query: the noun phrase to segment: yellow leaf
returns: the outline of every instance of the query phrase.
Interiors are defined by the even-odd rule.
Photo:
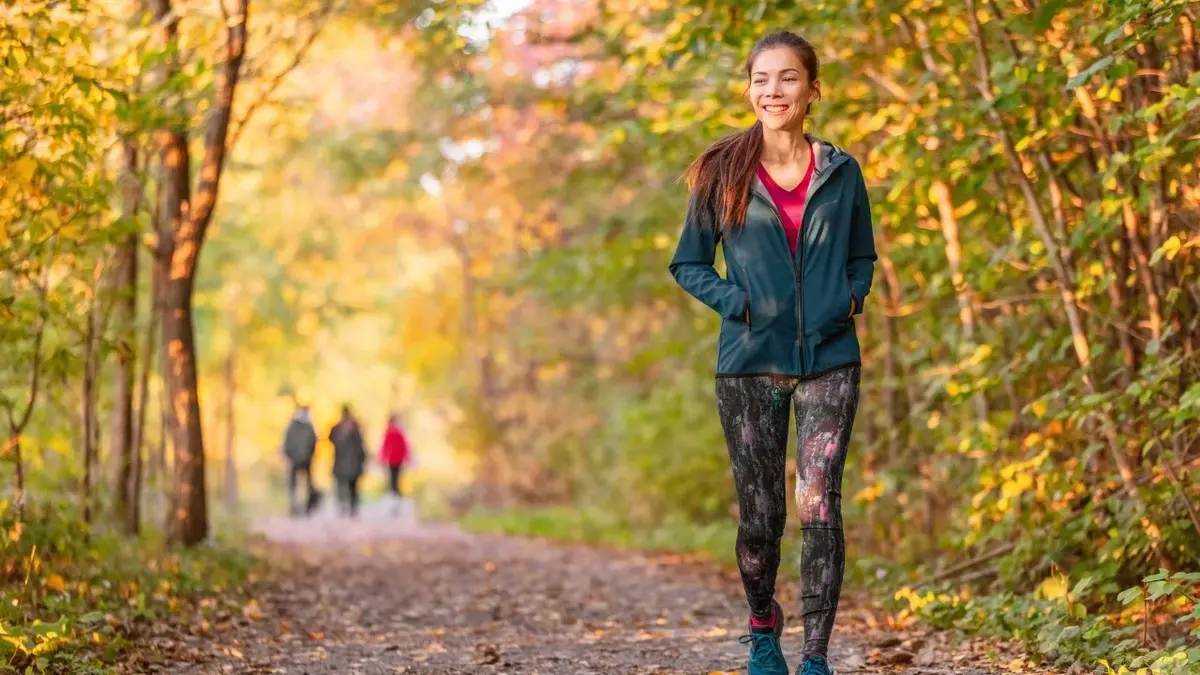
[[[1037,588],[1037,593],[1049,600],[1058,600],[1066,597],[1068,590],[1068,581],[1066,577],[1062,575],[1052,575],[1044,580]]]
[[[1179,235],[1173,235],[1161,246],[1165,249],[1168,260],[1173,260],[1182,248],[1182,243],[1178,236]]]
[[[58,592],[64,591],[67,586],[63,577],[56,574],[51,574],[46,581],[46,585],[50,590]]]
[[[1037,417],[1041,418],[1045,414],[1047,407],[1044,402],[1039,400],[1034,402],[1031,406],[1032,410]]]
[[[12,163],[10,170],[17,181],[18,186],[26,186],[32,183],[33,176],[37,168],[37,163],[36,159],[28,155],[21,157]]]

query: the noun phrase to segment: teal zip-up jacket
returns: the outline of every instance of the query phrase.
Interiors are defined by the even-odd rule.
[[[861,362],[860,349],[851,313],[861,314],[872,283],[875,255],[870,205],[862,173],[856,160],[838,147],[809,136],[813,151],[814,173],[807,193],[796,253],[792,254],[776,207],[763,183],[755,175],[744,225],[726,234],[722,227],[710,227],[694,202],[689,204],[688,215],[669,268],[680,287],[722,315],[716,369],[717,377],[775,374],[808,378]],[[726,263],[726,278],[722,278],[713,266],[718,242],[722,247]]]

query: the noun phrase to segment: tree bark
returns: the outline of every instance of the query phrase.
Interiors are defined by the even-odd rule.
[[[92,498],[95,468],[97,463],[98,447],[97,391],[100,359],[100,344],[103,328],[101,324],[102,282],[104,278],[103,261],[97,265],[93,283],[92,299],[87,314],[83,387],[81,404],[82,410],[83,479],[82,484],[83,521],[90,525],[93,520],[93,502]]]
[[[137,364],[136,331],[139,240],[137,233],[131,231],[122,243],[115,275],[116,285],[115,332],[117,361],[116,390],[114,397],[112,451],[117,459],[115,502],[116,519],[123,532],[134,535],[139,531],[137,473],[140,469],[140,448],[135,444],[133,415]],[[127,140],[124,144],[125,166],[125,193],[123,207],[126,223],[130,222],[140,210],[141,198],[141,186],[136,174],[137,162],[137,147]]]
[[[168,426],[175,451],[175,470],[167,532],[169,541],[186,546],[196,545],[208,535],[204,448],[198,386],[193,313],[193,292],[200,251],[214,212],[226,155],[228,132],[247,39],[248,0],[239,0],[234,15],[226,17],[226,39],[222,72],[218,78],[213,105],[205,126],[204,153],[195,194],[191,199],[186,134],[182,128],[167,128],[159,132],[159,147],[166,180],[163,227],[169,230],[169,238],[160,236],[161,253],[168,266],[163,281],[163,336],[167,391],[169,399]],[[170,0],[152,0],[155,18],[161,23],[165,42],[173,42],[178,32],[178,19],[172,12]]]
[[[944,250],[951,273],[957,301],[964,339],[969,348],[973,351],[976,345],[976,319],[974,309],[974,295],[962,272],[962,252],[959,237],[959,227],[949,186],[944,181],[936,180],[931,191],[939,212],[944,241]],[[988,419],[989,411],[986,398],[981,391],[973,395],[976,416],[982,421]]]
[[[239,497],[238,488],[238,477],[236,463],[236,437],[235,414],[236,384],[235,353],[235,342],[231,341],[230,350],[227,357],[225,372],[226,393],[225,446],[225,499],[228,513],[233,514],[237,513]]]
[[[146,422],[149,405],[149,394],[150,374],[155,365],[156,357],[156,337],[161,311],[161,294],[160,289],[161,267],[156,260],[151,267],[151,279],[149,315],[141,351],[142,357],[141,371],[139,379],[137,418],[134,434],[133,446],[135,454],[135,466],[132,509],[134,521],[140,530],[141,497],[143,493],[143,485],[144,467],[147,463],[143,458],[147,456],[146,445]],[[149,462],[150,477],[161,481],[162,471],[158,462]]]

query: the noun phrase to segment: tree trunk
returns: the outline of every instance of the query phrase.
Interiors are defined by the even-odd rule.
[[[25,478],[21,442],[22,435],[30,422],[40,391],[43,346],[46,328],[47,285],[44,277],[42,283],[38,288],[40,303],[40,319],[33,335],[34,343],[29,389],[23,411],[18,415],[12,406],[6,404],[9,428],[8,437],[0,457],[5,457],[11,453],[15,467],[15,489],[14,502],[18,521],[24,520],[25,510]]]
[[[165,181],[164,211],[160,235],[160,253],[169,266],[163,280],[163,333],[166,387],[170,403],[167,419],[175,450],[175,473],[167,531],[170,542],[191,547],[206,538],[208,531],[204,451],[198,387],[192,293],[202,245],[215,208],[226,154],[229,127],[247,39],[248,0],[239,0],[234,14],[227,17],[224,57],[205,131],[204,154],[193,200],[190,190],[189,159],[185,129],[169,128],[159,131],[159,146]],[[152,0],[153,12],[162,27],[164,42],[172,45],[178,32],[178,16],[172,12],[170,0]],[[168,66],[172,74],[179,70],[177,62]]]
[[[146,422],[149,403],[149,395],[150,373],[156,361],[155,337],[161,312],[159,273],[159,267],[156,262],[152,267],[149,310],[150,314],[143,340],[141,373],[139,377],[137,415],[133,444],[135,456],[135,462],[132,513],[133,524],[140,530],[140,506],[144,482],[143,478],[146,453]],[[157,478],[161,477],[162,473],[153,471],[156,467],[155,463],[150,463],[152,477]]]
[[[161,266],[155,260],[151,266],[151,281],[149,310],[150,314],[143,340],[141,372],[139,378],[139,396],[133,446],[136,454],[133,502],[134,520],[140,530],[140,505],[143,492],[143,479],[146,450],[146,422],[149,405],[149,396],[150,374],[156,363],[156,337],[161,309]],[[150,478],[154,479],[154,485],[158,486],[163,474],[159,461],[149,462]]]
[[[97,453],[98,428],[97,411],[97,385],[100,356],[99,346],[101,335],[100,316],[101,290],[99,281],[103,278],[98,269],[91,302],[91,306],[88,310],[85,340],[85,355],[82,400],[82,419],[83,470],[82,491],[83,513],[84,522],[90,525],[92,521],[92,489]]]
[[[14,458],[15,468],[16,493],[14,496],[14,500],[17,506],[19,517],[23,517],[24,511],[24,494],[25,486],[24,467],[21,444],[21,436],[14,434],[11,439],[11,450]]]
[[[124,533],[135,534],[139,531],[137,474],[140,470],[140,449],[135,440],[133,411],[137,362],[135,345],[136,333],[138,262],[139,241],[136,232],[131,232],[122,244],[115,276],[116,306],[115,329],[117,365],[113,418],[112,452],[117,459],[115,502],[116,519]],[[137,154],[136,147],[128,141],[124,144],[126,164],[125,168],[126,192],[123,205],[127,222],[135,217],[140,209],[141,186],[136,176]]]
[[[236,437],[235,414],[236,385],[235,356],[235,342],[231,341],[230,350],[227,357],[225,377],[226,383],[226,414],[225,427],[226,435],[225,470],[224,474],[226,507],[229,514],[237,514],[239,497],[238,490],[238,477],[236,465]]]
[[[931,191],[938,209],[944,240],[944,249],[950,271],[958,305],[964,340],[969,349],[973,352],[976,346],[976,322],[973,292],[962,272],[962,252],[959,237],[959,228],[950,188],[943,180],[934,181]],[[978,391],[973,396],[976,417],[981,421],[988,419],[989,411],[986,399],[983,393]],[[959,358],[964,356],[960,349]]]
[[[192,313],[192,289],[193,269],[182,275],[174,274],[165,281],[163,331],[167,399],[167,428],[174,450],[174,479],[172,483],[170,514],[167,525],[168,539],[174,543],[190,546],[200,542],[208,535],[207,503],[205,489],[205,462],[197,376],[195,360],[194,328]]]

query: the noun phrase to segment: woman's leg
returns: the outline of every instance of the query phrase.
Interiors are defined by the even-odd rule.
[[[339,514],[346,515],[349,510],[349,496],[350,488],[348,479],[341,477],[336,478],[338,508]]]
[[[841,512],[841,484],[846,454],[858,402],[860,367],[856,366],[838,370],[799,384],[795,393],[798,455],[796,495],[802,530],[801,590],[805,632],[805,653],[825,655],[836,615],[845,564],[845,550]]]
[[[401,496],[400,489],[401,466],[389,466],[389,491],[398,497]]]
[[[785,473],[791,395],[796,383],[795,378],[764,376],[718,378],[716,386],[718,409],[727,445],[739,503],[739,523],[736,547],[738,564],[752,617],[761,620],[772,620],[776,576],[780,560],[780,544],[786,523],[787,509]]]
[[[296,495],[298,479],[298,475],[301,469],[294,464],[289,464],[287,486],[287,490],[289,505],[289,512],[293,515],[297,515],[301,510],[296,500]]]

